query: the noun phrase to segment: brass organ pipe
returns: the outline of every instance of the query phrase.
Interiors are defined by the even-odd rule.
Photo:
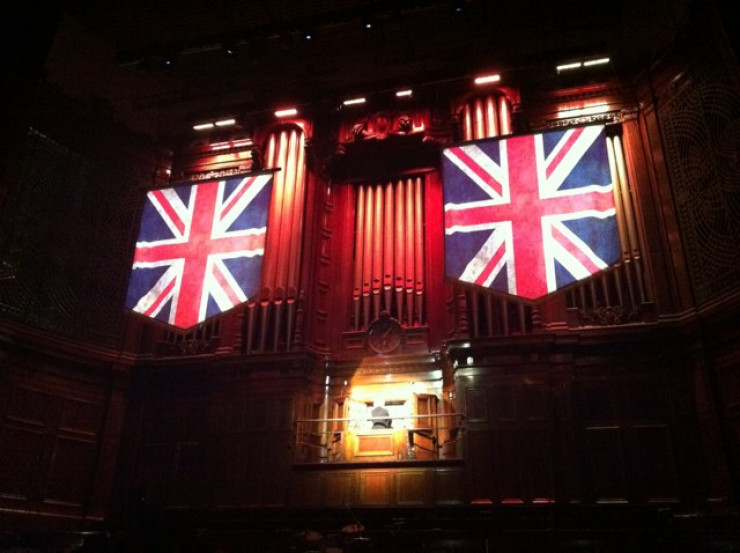
[[[373,265],[372,274],[373,278],[372,283],[373,304],[374,316],[377,317],[380,312],[381,289],[383,281],[383,269],[382,265],[383,257],[383,244],[384,216],[383,212],[384,202],[383,186],[379,184],[374,186],[375,190],[374,197],[374,208],[373,210],[375,219],[374,224],[376,231],[373,237]]]
[[[616,168],[615,154],[613,145],[613,141],[611,137],[607,137],[607,149],[609,168],[613,186],[613,195],[619,236],[622,253],[622,259],[626,261],[629,260],[629,242],[626,231],[626,227],[624,219],[624,214],[621,208],[620,191],[619,180],[620,178]]]
[[[355,204],[356,214],[355,237],[354,289],[353,294],[355,319],[354,324],[355,330],[359,330],[360,324],[360,300],[362,288],[363,263],[364,255],[364,234],[365,230],[364,225],[364,195],[364,186],[357,186],[357,196]]]
[[[391,298],[393,280],[394,250],[394,236],[393,232],[394,214],[393,189],[393,183],[389,182],[385,184],[384,196],[385,204],[384,214],[383,251],[384,255],[383,266],[384,309],[391,313],[392,296]]]
[[[509,334],[509,321],[508,304],[507,300],[502,298],[500,301],[501,305],[502,321],[502,329],[503,335],[508,336]]]
[[[498,127],[496,109],[496,105],[495,98],[491,96],[487,96],[485,101],[486,105],[486,136],[496,136],[498,133]]]
[[[290,262],[290,254],[291,248],[290,241],[292,233],[292,217],[294,205],[294,187],[296,170],[295,162],[296,133],[293,129],[290,133],[284,130],[281,134],[281,141],[284,145],[281,149],[283,171],[284,175],[281,180],[283,191],[282,204],[282,213],[280,231],[280,261],[277,268],[276,292],[281,300],[285,297],[287,290],[287,279]]]
[[[526,333],[526,319],[525,306],[523,302],[519,300],[517,308],[518,307],[519,328],[522,334]]]
[[[278,167],[282,169],[275,172],[275,181],[274,179],[275,193],[273,197],[274,212],[275,216],[271,220],[279,226],[275,227],[276,232],[271,233],[271,246],[270,250],[275,256],[274,265],[271,272],[268,276],[268,284],[272,291],[270,299],[274,299],[276,295],[280,293],[279,287],[278,276],[282,262],[282,258],[281,229],[284,223],[283,219],[285,168],[284,162],[285,158],[286,143],[281,132],[278,141],[276,151],[276,158],[273,162],[273,167]]]
[[[480,317],[478,308],[479,298],[479,294],[475,291],[470,291],[470,303],[472,306],[472,335],[475,339],[480,336]]]
[[[625,218],[627,225],[628,234],[631,251],[634,258],[640,258],[640,252],[639,244],[632,205],[631,196],[628,178],[624,162],[624,156],[620,137],[616,136],[613,143],[614,147],[614,152],[620,184],[620,190]]]
[[[631,252],[635,262],[637,272],[636,277],[639,293],[640,302],[644,302],[646,298],[645,291],[642,278],[641,255],[634,214],[628,177],[624,161],[624,154],[620,137],[616,136],[614,140],[615,156],[618,171],[620,178],[620,188],[622,200],[624,207]]]
[[[474,138],[477,139],[485,138],[486,136],[484,127],[484,123],[483,108],[482,103],[480,99],[476,99],[474,105],[475,114],[474,131]]]
[[[256,316],[256,302],[250,302],[247,306],[247,324],[246,333],[247,337],[246,346],[246,353],[248,354],[252,353],[253,348],[254,336],[254,332]]]
[[[280,224],[278,217],[277,203],[276,198],[278,194],[278,188],[277,177],[280,171],[275,171],[273,179],[273,186],[272,197],[269,210],[269,220],[271,223],[271,230],[268,234],[268,242],[265,249],[270,254],[265,256],[263,263],[263,285],[266,289],[261,292],[264,298],[268,288],[272,287],[273,283],[274,265],[275,267],[277,253],[272,247],[275,241],[273,229],[278,229]],[[275,168],[274,158],[276,146],[275,141],[275,135],[271,134],[268,141],[266,156],[266,166],[269,170]]]
[[[373,212],[374,194],[371,186],[365,186],[365,202],[364,206],[365,214],[365,232],[363,238],[363,295],[369,294],[371,289],[372,271],[372,258],[373,254],[372,247],[374,232],[373,222],[374,222]]]
[[[610,295],[608,290],[607,273],[602,273],[599,278],[602,293],[605,306],[609,307],[611,306]]]
[[[423,300],[424,278],[424,271],[423,262],[424,258],[423,243],[424,236],[423,229],[423,220],[422,216],[423,212],[422,183],[421,177],[416,177],[414,184],[414,200],[415,230],[414,234],[415,238],[415,244],[414,248],[415,256],[416,309],[419,325],[423,324]]]
[[[493,296],[489,294],[485,298],[485,309],[486,321],[488,332],[488,336],[492,336],[495,334],[494,321],[494,300]]]
[[[297,292],[299,285],[299,271],[302,248],[302,234],[305,188],[305,158],[304,153],[305,137],[303,133],[299,131],[295,155],[296,163],[295,183],[296,181],[293,209],[293,215],[292,234],[290,246],[290,264],[288,276],[288,284],[289,292],[293,297],[297,297]]]
[[[269,299],[260,302],[260,322],[259,329],[260,333],[259,338],[259,352],[262,353],[266,351],[267,323],[268,313],[270,305]]]
[[[415,258],[413,249],[415,244],[414,237],[414,214],[413,209],[414,205],[413,194],[413,182],[408,178],[405,184],[406,188],[405,206],[406,210],[406,257],[405,276],[407,303],[407,323],[409,326],[413,325],[414,309],[413,297],[415,276],[414,263]]]
[[[505,96],[501,95],[498,100],[499,106],[499,124],[498,135],[506,135],[512,133],[511,122],[511,111],[509,103]]]
[[[628,157],[634,157],[634,152],[639,150],[639,133],[636,122],[628,122],[623,125],[623,133],[620,140],[623,145],[623,154]],[[650,280],[650,271],[642,271],[642,263],[640,258],[639,272],[639,280],[641,288],[644,292],[644,300],[649,302],[652,288]],[[637,148],[630,148],[630,143],[634,140],[638,140],[638,144]],[[636,182],[634,171],[632,171],[633,178],[626,180],[627,184]],[[632,200],[632,193],[630,192],[629,196]],[[634,208],[635,204],[631,204]]]
[[[403,321],[404,307],[403,292],[405,273],[405,231],[406,233],[404,202],[405,195],[404,190],[404,181],[398,180],[396,190],[396,223],[395,246],[395,282],[396,300],[397,316],[399,321]]]
[[[286,286],[287,298],[286,343],[286,350],[290,350],[292,345],[294,332],[299,281],[299,268],[302,246],[302,238],[304,191],[304,134],[300,131],[294,131],[296,138],[293,154],[295,170],[295,183],[293,197],[291,224],[290,244],[288,276]]]
[[[365,200],[365,228],[363,250],[363,279],[362,302],[362,309],[363,325],[366,329],[369,323],[370,311],[370,301],[372,274],[372,269],[374,226],[373,210],[374,196],[372,186],[367,186]]]
[[[631,304],[635,305],[635,296],[630,267],[632,261],[630,251],[630,245],[625,215],[621,198],[620,174],[617,168],[617,158],[614,146],[614,141],[611,137],[607,137],[607,151],[611,176],[613,184],[613,192],[617,222],[623,262],[621,269],[623,271],[627,281],[627,286]]]
[[[472,117],[470,105],[466,104],[463,111],[463,134],[464,140],[470,140],[473,138]]]

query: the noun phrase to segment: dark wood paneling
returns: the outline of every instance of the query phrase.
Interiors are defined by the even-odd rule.
[[[42,429],[36,429],[20,428],[6,424],[0,431],[0,454],[3,459],[3,470],[0,470],[0,495],[23,499],[38,499],[38,481],[44,448],[44,434]]]
[[[95,442],[59,436],[56,441],[53,452],[46,485],[45,496],[46,500],[82,507],[89,494],[94,473],[97,453],[97,446]]]
[[[359,475],[359,505],[364,506],[387,506],[392,504],[393,493],[392,492],[392,485],[393,473],[389,471],[371,471],[362,471]]]
[[[418,470],[408,470],[396,472],[396,491],[395,504],[402,506],[418,506],[429,505],[434,498],[433,495],[434,475],[427,470],[420,469]]]
[[[593,499],[597,502],[627,501],[628,494],[626,485],[625,460],[622,438],[622,433],[619,427],[613,426],[611,427],[591,427],[586,429],[584,437],[586,453],[593,494]]]
[[[355,479],[358,475],[353,472],[330,472],[325,474],[324,481],[324,505],[329,507],[334,506],[340,506],[342,507],[355,502]]]

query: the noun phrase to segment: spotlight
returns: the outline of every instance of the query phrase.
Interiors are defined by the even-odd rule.
[[[312,42],[315,38],[315,30],[306,28],[301,31],[301,35],[302,39],[306,42]]]
[[[375,23],[374,19],[372,15],[367,15],[362,18],[361,24],[364,31],[369,32],[373,30]]]
[[[366,102],[366,98],[362,97],[358,97],[356,98],[348,99],[343,101],[343,105],[347,106],[350,105],[362,104]]]
[[[396,97],[411,97],[413,93],[412,89],[402,89],[404,90],[399,90],[395,92]]]
[[[460,0],[453,0],[449,2],[450,6],[450,9],[454,15],[461,15],[465,12],[464,6],[464,2]]]
[[[202,123],[193,125],[193,130],[202,131],[214,128],[214,124],[210,122],[206,122],[208,123]]]
[[[221,46],[223,52],[225,56],[230,57],[236,57],[237,53],[235,41],[228,40],[230,41],[224,41]]]
[[[228,126],[232,126],[236,124],[236,120],[233,118],[229,118],[225,119],[219,120],[215,122],[215,126],[220,127]]]

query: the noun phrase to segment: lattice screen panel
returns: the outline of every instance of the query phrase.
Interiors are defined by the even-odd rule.
[[[696,298],[701,302],[738,288],[740,284],[740,168],[737,161],[740,148],[740,99],[737,82],[732,80],[732,68],[723,64],[717,51],[708,45],[690,69],[690,75],[666,97],[659,110],[660,119],[666,143],[667,162]]]
[[[128,177],[79,155],[31,128],[11,173],[10,195],[2,211],[4,241],[0,246],[0,312],[29,324],[71,337],[111,344],[116,342],[123,311],[122,303],[131,256],[132,230],[135,226],[137,200],[135,183]]]

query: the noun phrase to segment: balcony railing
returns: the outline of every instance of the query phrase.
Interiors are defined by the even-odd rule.
[[[432,414],[354,418],[330,418],[300,419],[295,421],[295,463],[348,463],[430,461],[462,458],[462,443],[460,439],[463,431],[464,415],[460,413]],[[374,423],[386,423],[391,421],[387,427],[373,429]]]

